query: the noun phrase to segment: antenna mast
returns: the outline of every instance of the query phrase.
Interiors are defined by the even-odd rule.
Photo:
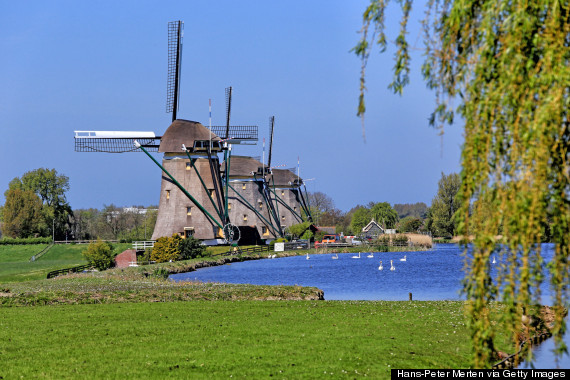
[[[271,116],[269,120],[270,124],[270,135],[269,146],[268,161],[267,165],[270,169],[271,168],[272,148],[273,139],[274,131],[274,121],[275,117],[273,116]]]
[[[172,121],[177,120],[177,111],[179,102],[181,67],[182,49],[183,27],[184,23],[181,21],[168,22],[168,69],[167,92],[167,97],[166,112],[172,112]]]

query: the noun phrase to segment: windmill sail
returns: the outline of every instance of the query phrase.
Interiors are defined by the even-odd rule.
[[[225,136],[227,131],[229,131],[227,141],[232,144],[253,145],[258,141],[258,126],[230,126],[228,129],[227,126],[212,126],[212,132],[218,136]]]
[[[116,153],[135,152],[141,150],[133,144],[136,139],[146,150],[157,153],[160,141],[160,136],[156,136],[154,132],[130,131],[74,131],[75,149],[76,152],[95,152]]]
[[[166,113],[172,112],[172,121],[176,120],[179,100],[179,94],[181,70],[183,27],[184,23],[181,21],[168,22],[168,68],[167,91]]]

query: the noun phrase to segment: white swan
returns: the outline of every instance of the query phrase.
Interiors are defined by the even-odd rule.
[[[493,258],[492,263],[495,264],[496,263],[495,256],[493,256]]]
[[[355,255],[350,258],[356,259],[360,259],[361,258],[360,254],[362,253],[360,252],[359,251],[358,256]]]
[[[402,258],[399,260],[403,262],[407,261],[406,256],[405,254],[404,258]]]
[[[370,254],[366,256],[369,258],[373,258],[374,257],[373,252],[370,252]]]
[[[390,269],[391,271],[395,271],[395,267],[393,265],[393,260],[389,261],[391,262],[391,268]]]
[[[310,258],[309,253],[306,254],[306,259],[309,260]]]
[[[338,259],[338,254],[335,254],[335,256],[332,256],[332,259]]]
[[[383,269],[382,261],[380,259],[380,264],[378,268],[378,270],[382,271]]]

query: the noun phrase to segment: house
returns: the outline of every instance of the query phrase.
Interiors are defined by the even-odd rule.
[[[385,231],[375,220],[371,220],[362,230],[362,233],[364,236],[374,238],[379,236],[380,235],[385,233]]]

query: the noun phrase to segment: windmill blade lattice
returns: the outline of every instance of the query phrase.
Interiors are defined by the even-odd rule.
[[[179,98],[179,91],[180,85],[182,48],[183,28],[184,23],[181,21],[168,22],[168,68],[167,93],[166,112],[168,113],[172,112],[172,121],[176,120]]]
[[[149,151],[154,152],[158,151],[160,140],[160,136],[155,136],[154,132],[109,131],[74,131],[75,152],[94,152],[115,153],[140,152],[141,150],[133,144],[136,139],[142,146]]]

